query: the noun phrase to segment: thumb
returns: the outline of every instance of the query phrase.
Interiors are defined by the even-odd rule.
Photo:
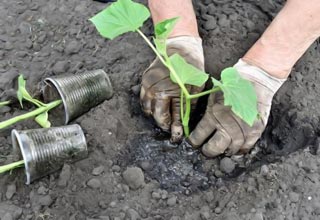
[[[177,98],[172,98],[171,108],[172,112],[171,117],[172,115],[171,133],[171,142],[176,143],[181,141],[183,136],[183,129],[181,121],[180,108],[180,99],[179,97]]]

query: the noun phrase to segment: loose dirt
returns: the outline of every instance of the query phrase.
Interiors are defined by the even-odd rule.
[[[28,80],[28,87],[36,96],[41,87],[41,80],[49,76],[67,73],[76,74],[87,70],[104,69],[109,75],[114,86],[115,96],[73,122],[81,125],[85,132],[89,149],[89,157],[74,164],[64,165],[63,169],[28,186],[24,184],[25,180],[23,169],[0,176],[0,219],[47,220],[93,220],[152,219],[175,220],[221,219],[270,220],[312,220],[320,219],[320,196],[319,139],[320,94],[317,90],[320,84],[319,42],[315,42],[294,68],[290,77],[275,97],[269,124],[261,139],[250,154],[242,157],[207,159],[184,143],[179,146],[171,145],[167,140],[167,136],[159,132],[150,119],[144,117],[140,109],[138,96],[140,75],[155,57],[137,34],[131,33],[111,41],[102,39],[88,19],[107,5],[89,0],[78,1],[74,0],[13,0],[0,2],[0,89],[1,99],[7,99],[15,95],[18,74],[23,73]],[[203,0],[194,2],[204,45],[207,71],[216,76],[223,68],[234,64],[258,38],[282,6],[285,1],[221,0]],[[10,129],[0,132],[0,165],[12,160],[12,146],[10,136]],[[0,108],[1,120],[23,113],[15,102],[11,107]],[[13,127],[17,129],[36,128],[36,124],[30,120]],[[152,24],[149,20],[143,30],[148,36],[152,36]],[[204,112],[205,100],[199,105],[199,112]]]

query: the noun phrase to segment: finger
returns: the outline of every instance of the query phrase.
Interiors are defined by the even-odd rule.
[[[146,92],[145,88],[142,85],[140,92],[140,102],[142,109],[146,115],[151,115],[152,111],[151,106],[151,102],[153,98],[153,95],[152,97],[151,93]]]
[[[224,105],[224,96],[222,91],[219,91],[215,94],[216,96],[214,101],[216,101],[214,102],[222,105]]]
[[[168,76],[169,74],[167,69],[163,65],[160,61],[156,60],[151,64],[151,65],[143,74],[141,85],[140,97],[140,101],[142,108],[142,110],[146,113],[144,114],[150,115],[153,113],[152,110],[152,101],[154,98],[154,92],[160,89],[158,89],[159,85],[156,85],[160,82],[159,81],[165,84],[166,81],[168,81]]]
[[[158,95],[157,93],[152,103],[152,111],[153,117],[160,128],[166,131],[169,131],[170,129],[171,122],[170,105],[170,99],[168,96],[164,96],[159,93]]]
[[[210,157],[214,157],[224,153],[231,143],[231,137],[223,130],[217,130],[217,131],[211,139],[203,146],[202,151],[205,156]]]
[[[243,145],[240,149],[240,152],[243,153],[247,153],[254,145],[261,136],[263,131],[265,127],[263,122],[261,118],[260,120],[255,123],[253,127],[249,127],[246,123],[245,126],[245,133],[247,134],[245,143]]]
[[[254,145],[258,140],[260,138],[261,134],[261,133],[259,134],[255,134],[249,135],[245,143],[240,149],[239,151],[242,153],[246,153],[249,152],[249,151]]]
[[[200,121],[194,130],[190,135],[188,139],[189,142],[196,148],[202,145],[207,138],[211,135],[216,128],[214,119],[213,119],[212,115],[206,112],[204,116]]]
[[[164,67],[162,63],[156,60],[143,74],[142,80],[142,84],[145,88],[149,88],[156,84],[160,81],[168,77],[169,73],[168,69],[165,67]]]
[[[180,89],[178,84],[172,83],[170,76],[169,75],[160,80],[155,84],[152,87],[153,90],[156,91],[166,91],[166,93],[170,93],[172,96],[173,94],[177,95],[177,98],[180,94]]]
[[[208,99],[207,109],[210,108],[212,108],[214,106],[216,98],[217,95],[215,93],[211,93]]]
[[[171,135],[171,141],[174,143],[180,142],[183,136],[183,129],[181,121],[181,114],[180,109],[181,111],[180,103],[180,99],[179,97],[176,97],[172,98],[171,106],[172,116]]]
[[[191,86],[190,91],[189,89],[190,93],[191,94],[196,94],[202,92],[204,88],[204,85],[200,87],[195,86]]]
[[[234,115],[231,111],[231,109],[219,104],[216,104],[213,108],[214,115],[219,123],[218,124],[218,130],[222,130],[226,132],[231,139],[231,143],[228,147],[228,154],[234,154],[238,152],[241,147],[244,143],[245,139],[244,134],[244,132],[240,125],[239,121],[237,121],[237,116]]]
[[[145,84],[146,84],[150,85],[148,83],[142,83],[142,86],[140,94],[140,98],[143,111],[148,115],[152,115],[154,113],[153,104],[156,104],[154,103],[153,103],[155,99],[159,98],[161,99],[164,95],[168,97],[179,96],[179,90],[177,90],[178,86],[178,85],[171,83],[170,77],[168,76],[167,76],[162,79],[150,87],[145,87]]]

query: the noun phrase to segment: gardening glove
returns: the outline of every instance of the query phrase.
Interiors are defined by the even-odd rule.
[[[179,85],[171,82],[169,70],[164,66],[157,57],[147,70],[143,73],[141,87],[140,100],[143,111],[148,115],[153,116],[158,126],[165,131],[171,131],[171,142],[178,142],[182,139],[183,131],[180,114],[180,89]],[[190,64],[201,70],[204,70],[204,58],[202,45],[202,41],[199,37],[185,36],[172,38],[167,40],[167,52],[169,56],[177,53],[185,59]],[[203,87],[187,86],[187,88],[190,94],[198,93],[203,90]],[[194,107],[197,100],[193,100],[192,106]]]
[[[267,124],[272,102],[273,96],[285,81],[285,79],[279,79],[271,76],[263,70],[255,66],[249,64],[240,59],[236,65],[234,66],[242,77],[250,81],[253,85],[255,89],[257,97],[259,117],[251,127],[232,112],[230,107],[224,105],[224,101],[222,92],[210,95],[209,98],[206,113],[193,132],[190,134],[189,141],[194,147],[199,147],[212,135],[208,142],[203,145],[202,150],[203,154],[209,157],[214,157],[224,153],[229,155],[248,152],[260,137]]]

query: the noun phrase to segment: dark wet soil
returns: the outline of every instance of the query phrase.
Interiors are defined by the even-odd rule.
[[[175,146],[160,138],[152,122],[143,116],[139,106],[138,95],[140,75],[155,57],[138,35],[131,33],[111,41],[103,40],[87,20],[107,5],[89,0],[50,0],[14,0],[0,2],[0,89],[1,99],[8,99],[14,95],[18,74],[23,73],[28,80],[28,87],[36,95],[42,86],[40,82],[46,77],[68,73],[77,74],[88,70],[103,69],[109,74],[115,91],[113,98],[101,104],[73,122],[82,125],[88,142],[89,157],[74,164],[64,166],[62,170],[26,186],[23,170],[0,176],[0,219],[21,219],[25,220],[54,219],[60,220],[125,219],[191,219],[237,219],[264,220],[319,219],[320,209],[319,127],[320,105],[318,88],[320,84],[319,45],[316,41],[293,69],[291,76],[275,97],[268,127],[252,152],[244,157],[234,156],[227,164],[220,161],[223,157],[212,160],[205,159],[199,152],[192,151],[185,145]],[[281,8],[284,1],[222,0],[200,0],[194,2],[204,43],[207,71],[215,75],[224,68],[234,64],[259,37],[275,15]],[[9,129],[0,132],[0,164],[10,162],[12,149]],[[23,113],[31,107],[27,105],[25,110],[21,110],[16,102],[9,107],[0,109],[1,120]],[[13,126],[17,129],[37,128],[32,120]],[[148,36],[152,35],[152,24],[149,20],[143,30]],[[233,164],[236,168],[229,174],[224,174]],[[143,179],[140,169],[126,169],[129,167],[140,167],[145,175]],[[205,104],[199,106],[201,112]]]

